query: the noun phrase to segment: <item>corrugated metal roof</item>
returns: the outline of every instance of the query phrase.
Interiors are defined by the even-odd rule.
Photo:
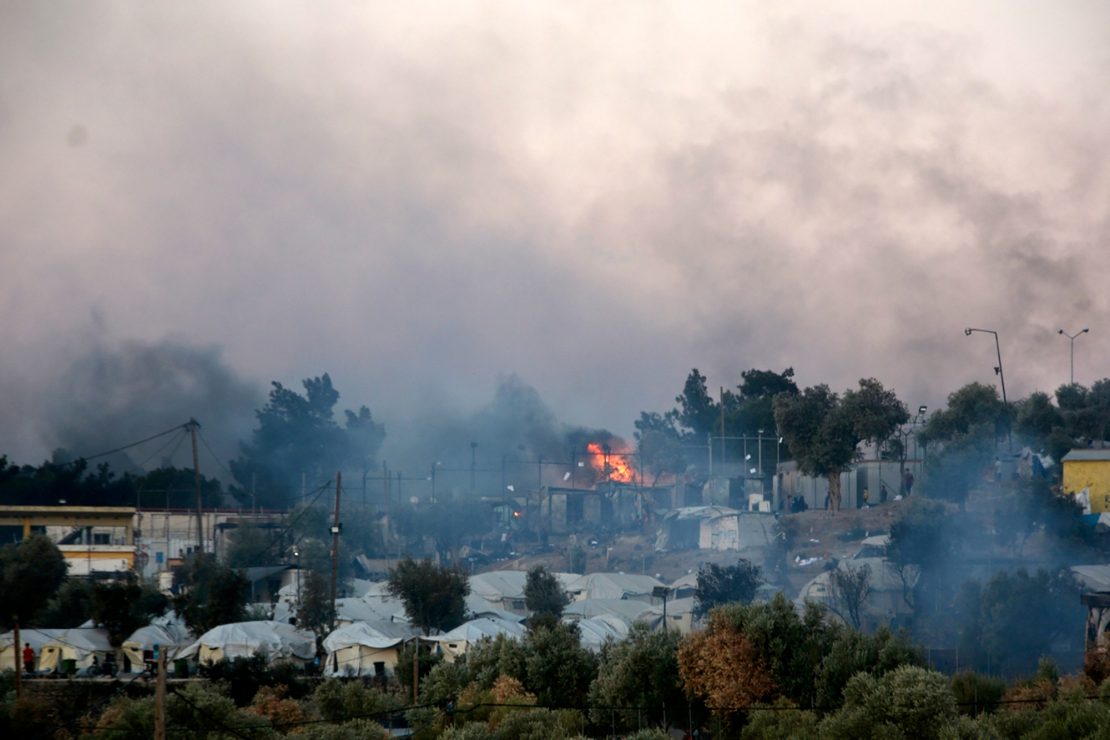
[[[1110,461],[1110,449],[1073,449],[1062,458],[1062,462],[1077,461]]]

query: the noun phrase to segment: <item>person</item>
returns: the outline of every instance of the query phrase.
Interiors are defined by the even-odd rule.
[[[912,472],[906,470],[904,481],[905,489],[905,493],[908,497],[912,492],[912,488],[914,483],[914,476]]]
[[[866,509],[869,508],[869,488],[865,487],[862,494],[862,508]]]
[[[34,673],[35,650],[26,642],[22,652],[22,656],[25,673]]]
[[[880,490],[880,503],[885,503],[888,498],[888,490],[884,482],[883,484],[882,482]]]

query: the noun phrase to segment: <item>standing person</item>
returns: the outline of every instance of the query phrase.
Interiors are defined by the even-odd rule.
[[[908,497],[912,492],[912,488],[914,483],[914,474],[910,471],[906,471],[905,477],[904,479],[905,493]]]
[[[29,674],[34,673],[35,650],[26,642],[22,652],[22,658],[25,672]]]

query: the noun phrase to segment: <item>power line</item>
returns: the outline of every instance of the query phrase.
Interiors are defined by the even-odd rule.
[[[82,456],[77,459],[90,460],[106,456],[129,449],[161,437],[186,428],[187,425],[181,424],[167,430],[135,442],[113,449],[91,455]]]

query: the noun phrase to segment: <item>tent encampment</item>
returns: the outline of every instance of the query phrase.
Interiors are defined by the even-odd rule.
[[[203,664],[210,664],[225,659],[263,655],[267,657],[269,663],[282,662],[291,662],[303,665],[314,660],[316,651],[314,634],[309,631],[300,630],[286,623],[270,621],[250,621],[222,625],[208,631],[193,643],[179,652],[175,657],[192,659]]]

